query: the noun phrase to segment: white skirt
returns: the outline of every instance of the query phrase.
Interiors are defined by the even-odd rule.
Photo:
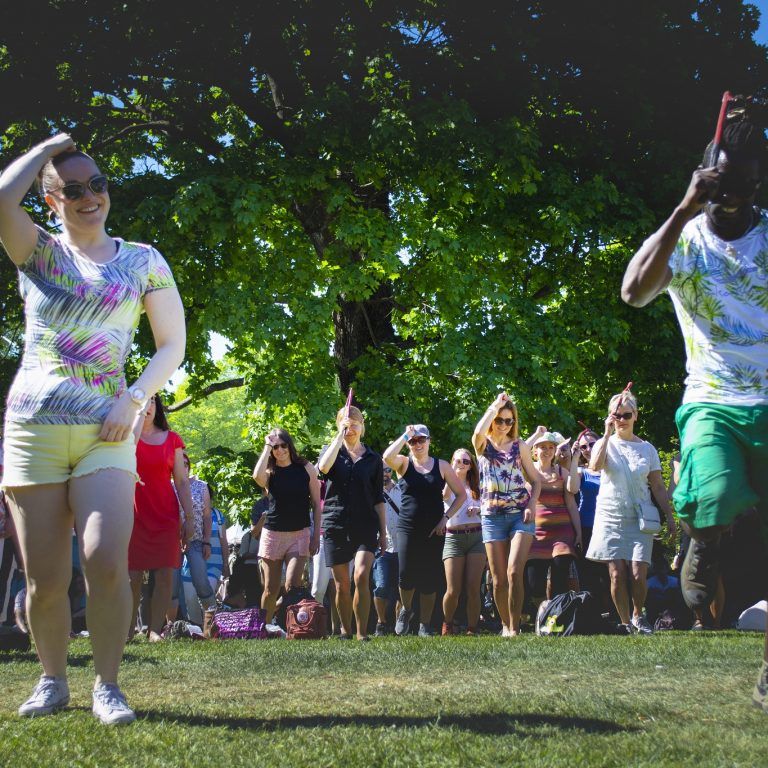
[[[640,531],[637,518],[632,508],[628,507],[621,510],[612,510],[602,509],[597,505],[592,535],[586,556],[587,559],[601,562],[613,560],[621,560],[651,563],[654,535]]]

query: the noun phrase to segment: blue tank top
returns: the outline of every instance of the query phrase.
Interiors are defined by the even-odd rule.
[[[578,507],[582,527],[590,528],[594,526],[594,522],[597,497],[600,485],[600,473],[595,473],[585,468],[581,472],[581,482]]]

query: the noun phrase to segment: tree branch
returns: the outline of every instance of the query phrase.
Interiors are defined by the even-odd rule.
[[[90,147],[91,151],[97,151],[119,139],[123,136],[136,131],[145,130],[149,128],[160,128],[167,131],[173,128],[172,124],[167,120],[156,120],[143,123],[134,124],[127,126],[119,131],[115,134]]]
[[[240,377],[232,379],[218,382],[209,385],[201,390],[198,394],[190,396],[178,402],[166,407],[166,412],[176,412],[198,401],[203,399],[216,392],[239,387],[244,386],[244,377]]]

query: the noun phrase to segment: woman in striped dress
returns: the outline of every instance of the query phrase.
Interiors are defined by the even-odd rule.
[[[558,442],[557,436],[547,431],[534,442],[534,450],[538,453],[535,465],[541,477],[541,491],[535,508],[535,538],[528,556],[527,575],[529,593],[536,601],[545,597],[547,569],[551,569],[551,597],[568,590],[568,579],[571,567],[577,555],[576,548],[581,545],[581,525],[574,494],[568,491],[566,483],[569,474],[558,464],[554,462]]]

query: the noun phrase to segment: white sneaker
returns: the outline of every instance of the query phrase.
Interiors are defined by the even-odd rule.
[[[639,615],[641,616],[632,616],[631,621],[631,626],[637,634],[648,635],[653,634],[653,629],[644,614]]]
[[[511,633],[509,629],[506,625],[502,626],[501,636],[504,637],[511,637]]]
[[[101,683],[93,690],[93,714],[103,723],[108,725],[132,723],[136,718],[134,711],[128,706],[124,696],[116,684]]]
[[[70,700],[69,688],[66,679],[43,675],[36,686],[28,700],[19,707],[18,712],[19,716],[31,717],[49,715],[66,706]]]

